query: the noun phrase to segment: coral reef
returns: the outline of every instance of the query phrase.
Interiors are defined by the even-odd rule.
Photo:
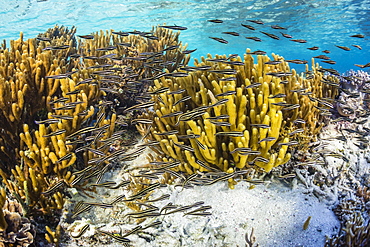
[[[264,55],[258,55],[256,64],[251,53],[248,49],[242,62],[240,57],[232,56],[203,57],[201,61],[195,60],[195,67],[182,67],[176,72],[168,72],[155,81],[151,91],[154,110],[143,114],[142,118],[154,119],[150,129],[146,124],[140,123],[138,127],[142,134],[147,134],[148,143],[159,157],[151,156],[151,162],[179,162],[173,170],[190,174],[207,171],[223,171],[231,174],[239,169],[256,169],[261,168],[266,172],[289,161],[291,156],[289,146],[299,145],[299,149],[307,148],[308,143],[315,140],[323,124],[323,112],[333,106],[331,102],[337,93],[338,79],[328,74],[324,74],[314,62],[311,71],[307,65],[305,75],[298,75],[295,70],[291,70],[282,57],[273,54],[273,60]],[[330,86],[322,81],[332,82]]]
[[[70,29],[56,26],[35,38],[24,41],[22,32],[18,41],[11,41],[11,47],[6,49],[5,42],[0,51],[0,113],[3,120],[0,124],[3,130],[0,135],[0,175],[5,186],[22,207],[24,216],[35,217],[46,215],[57,217],[67,197],[66,187],[76,188],[80,191],[94,190],[85,185],[89,179],[96,178],[98,184],[106,171],[120,160],[131,158],[124,155],[125,148],[118,150],[113,146],[121,143],[124,139],[124,127],[130,124],[131,115],[117,117],[117,113],[133,104],[145,102],[145,97],[139,97],[151,83],[161,67],[171,70],[187,63],[189,56],[181,52],[183,48],[178,39],[179,34],[157,27],[150,33],[136,32],[126,33],[109,31],[81,37],[78,41],[75,36],[76,28]],[[46,240],[57,245],[60,234],[60,226],[51,225],[46,227]],[[155,63],[160,63],[157,70],[151,68]],[[3,219],[0,226],[5,229],[6,223]]]

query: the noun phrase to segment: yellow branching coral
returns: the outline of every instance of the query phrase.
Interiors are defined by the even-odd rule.
[[[117,120],[117,114],[134,103],[145,101],[147,97],[143,93],[154,79],[162,73],[161,69],[154,69],[159,61],[162,68],[172,72],[181,64],[187,64],[190,56],[180,52],[184,48],[178,38],[179,33],[159,28],[153,29],[151,33],[133,32],[129,34],[111,31],[95,33],[88,39],[75,39],[76,28],[69,30],[63,27],[55,27],[33,39],[23,40],[22,32],[19,40],[10,42],[10,48],[6,48],[5,43],[0,51],[0,116],[3,120],[0,125],[3,130],[0,136],[0,171],[1,181],[21,205],[25,215],[56,215],[63,207],[65,200],[64,187],[76,187],[83,190],[87,189],[82,185],[87,179],[96,178],[98,183],[106,171],[118,161],[132,159],[141,153],[126,155],[110,146],[122,140],[122,126],[128,125],[124,116]],[[54,226],[47,227],[46,239],[52,243],[57,243],[60,233],[60,227],[53,232]],[[7,223],[0,216],[0,227],[5,228]],[[4,201],[1,193],[0,204]]]
[[[306,70],[307,76],[298,75],[294,69],[290,70],[289,66],[282,57],[273,54],[274,62],[267,56],[258,55],[256,65],[252,55],[245,54],[243,63],[240,57],[234,58],[229,58],[222,56],[203,58],[201,62],[195,61],[195,67],[184,67],[178,72],[166,75],[155,81],[152,90],[152,99],[155,103],[154,110],[143,115],[148,118],[154,118],[153,125],[148,136],[148,140],[157,141],[159,146],[153,148],[162,160],[168,159],[177,160],[182,163],[176,169],[189,174],[199,171],[210,171],[210,168],[226,172],[232,172],[238,169],[245,169],[253,167],[259,167],[268,172],[273,168],[288,162],[291,156],[289,147],[297,144],[305,145],[314,138],[323,125],[317,121],[321,116],[317,108],[320,102],[326,102],[335,96],[335,88],[322,83],[323,75],[314,64],[311,71]],[[138,128],[143,134],[146,128],[142,125]],[[335,83],[334,79],[325,76],[325,80],[330,80]],[[181,71],[190,71],[188,76]]]

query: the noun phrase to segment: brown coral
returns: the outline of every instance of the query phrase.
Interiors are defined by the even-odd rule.
[[[22,207],[17,201],[7,200],[3,208],[3,211],[7,225],[6,229],[0,230],[0,247],[25,247],[31,245],[34,241],[36,233],[35,228],[31,223],[29,219],[22,216]]]

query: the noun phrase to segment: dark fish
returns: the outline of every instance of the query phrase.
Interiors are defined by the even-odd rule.
[[[287,29],[278,25],[272,25],[271,28],[276,29],[286,30]]]
[[[236,94],[236,91],[229,91],[215,95],[214,96],[216,97],[227,96]]]
[[[228,75],[232,75],[237,73],[238,72],[234,69],[225,69],[223,70],[209,70],[209,72],[224,74]]]
[[[155,199],[147,200],[145,201],[148,203],[155,202],[163,200],[170,198],[170,194],[165,194]]]
[[[116,233],[112,233],[105,231],[104,231],[97,229],[97,231],[98,233],[107,235],[112,238],[121,243],[127,243],[131,241],[127,238],[125,238],[120,235]]]
[[[359,49],[360,50],[362,50],[362,47],[358,45],[351,45]]]
[[[191,146],[184,145],[177,143],[173,142],[173,143],[175,146],[190,152],[194,152],[195,151],[194,148],[190,147]]]
[[[336,64],[336,61],[330,60],[325,60],[321,61],[329,64]]]
[[[50,133],[46,135],[43,135],[43,137],[49,137],[53,136],[60,135],[66,132],[66,130],[64,129],[60,129],[62,130],[58,130]]]
[[[189,66],[181,68],[181,70],[190,71],[202,71],[206,70],[211,69],[211,66],[207,65],[202,65],[204,66],[194,66],[196,67]]]
[[[192,50],[186,50],[182,51],[182,54],[189,54],[196,51],[198,49],[194,49]]]
[[[364,65],[354,64],[356,66],[362,68],[370,67],[370,63],[368,63]]]
[[[290,72],[269,72],[271,73],[266,73],[266,75],[269,75],[277,77],[291,76],[293,74]]]
[[[71,54],[70,57],[73,58],[78,58],[82,56],[83,55],[79,54],[75,53],[76,54]]]
[[[257,30],[255,28],[249,25],[243,24],[241,24],[242,26],[251,30]]]
[[[356,34],[354,35],[349,36],[351,37],[364,38],[365,36],[361,34]]]
[[[288,135],[294,135],[299,133],[303,133],[305,130],[302,128],[298,129],[297,129],[292,132],[288,133]]]
[[[281,33],[283,37],[288,38],[292,38],[292,36],[291,35],[280,32]]]
[[[240,131],[231,131],[227,132],[218,132],[217,131],[216,136],[223,136],[238,137],[243,137],[244,135],[244,133]]]
[[[84,225],[80,230],[79,228],[79,233],[76,235],[74,235],[70,234],[72,238],[77,238],[81,237],[89,228],[90,226],[91,225],[88,224]]]
[[[315,58],[327,60],[329,60],[331,59],[327,56],[323,55],[319,55],[319,56],[312,57]]]
[[[245,65],[244,62],[238,61],[223,61],[225,62],[221,62],[223,63],[236,66],[244,66]]]
[[[299,43],[306,43],[307,41],[303,39],[293,39],[289,40],[291,41]]]
[[[223,32],[221,33],[228,34],[234,36],[239,36],[239,33],[235,32]]]
[[[56,192],[57,189],[64,185],[65,185],[65,181],[62,179],[55,183],[46,190],[47,191],[42,192],[42,194],[47,195],[49,195],[55,192]]]
[[[337,47],[346,51],[350,51],[350,48],[343,46],[334,45]]]
[[[168,92],[168,95],[180,94],[186,91],[185,89],[179,89],[179,90]]]
[[[161,51],[167,51],[174,50],[180,47],[178,46],[180,45],[174,45],[172,46],[168,46],[164,49]]]
[[[251,88],[258,87],[262,85],[261,83],[254,83],[245,87],[246,89]]]
[[[94,35],[79,35],[77,36],[83,39],[93,39],[94,37]]]
[[[219,169],[208,166],[204,161],[198,160],[195,162],[202,167],[210,171],[214,171],[218,172],[219,170]]]
[[[298,123],[303,124],[307,123],[306,122],[305,120],[301,119],[297,119],[292,122],[295,124],[300,124]]]
[[[226,59],[229,60],[235,58],[239,57],[238,56],[238,54],[232,54]]]
[[[280,94],[277,94],[273,96],[267,97],[271,99],[277,98],[281,98],[286,97],[286,95],[282,93],[278,93]]]
[[[256,24],[260,24],[261,25],[265,23],[259,20],[248,20],[246,21],[252,22]]]
[[[320,48],[316,46],[311,47],[306,49],[313,50],[318,50]]]
[[[35,39],[42,41],[49,41],[50,43],[51,39],[47,37],[38,37]]]
[[[190,134],[188,135],[178,135],[177,137],[180,139],[193,139],[201,137],[199,136],[201,135]]]
[[[268,137],[261,139],[258,143],[259,145],[262,141],[263,142],[273,141],[277,139],[274,137]]]
[[[169,131],[160,133],[155,133],[155,135],[163,136],[170,135],[174,135],[179,133],[179,131],[177,130],[173,130]]]
[[[207,20],[208,22],[217,23],[223,23],[223,21],[218,19],[213,19],[211,20]]]
[[[329,50],[325,50],[323,51],[322,52],[327,54],[331,52]]]
[[[291,110],[296,109],[300,107],[300,104],[293,104],[293,105],[282,108],[282,110]]]
[[[170,117],[178,116],[179,115],[183,114],[183,112],[182,111],[178,111],[176,112],[175,112],[167,114],[161,116],[161,118]]]
[[[265,129],[270,128],[270,126],[265,124],[250,124],[251,127],[261,128]]]
[[[151,94],[160,94],[165,92],[169,90],[171,88],[167,87],[163,87],[161,88],[160,88],[154,91],[150,92],[147,93]]]
[[[211,62],[217,62],[215,63],[221,62],[225,62],[228,60],[224,58],[220,58],[222,59],[206,59],[206,61]]]
[[[236,77],[229,77],[225,78],[220,78],[219,81],[235,81],[236,79]]]
[[[124,112],[125,112],[136,109],[146,108],[154,106],[155,102],[145,102],[147,103],[143,103],[135,105],[131,107],[125,109]]]
[[[48,119],[40,121],[35,121],[35,124],[46,124],[57,123],[61,120],[57,119]]]
[[[171,26],[160,26],[158,27],[174,30],[187,30],[187,27],[177,26],[178,25],[175,25]]]
[[[120,31],[116,32],[118,31],[114,31],[111,33],[116,35],[123,36],[127,36],[130,34],[128,32],[124,32]]]
[[[282,63],[282,61],[278,61],[274,60],[275,61],[271,61],[265,62],[265,64],[272,65],[276,65]]]
[[[175,72],[173,73],[168,73],[164,74],[164,76],[171,77],[187,77],[188,75],[188,73],[180,72]]]
[[[208,37],[215,40],[221,43],[228,44],[228,41],[222,38],[212,37]]]
[[[210,122],[211,123],[217,126],[225,126],[230,127],[231,125],[231,123],[227,122],[219,122],[211,120],[209,120]]]
[[[281,39],[279,37],[273,34],[261,31],[260,32],[270,37],[271,38],[278,40]]]
[[[191,99],[191,96],[186,96],[182,98],[177,101],[172,105],[175,106],[180,103],[183,102],[187,101],[187,100]]]
[[[259,38],[257,37],[246,37],[246,39],[251,39],[255,41],[259,42],[263,41]]]
[[[289,146],[296,145],[300,144],[296,141],[289,141],[291,142],[283,143],[278,143],[279,146],[284,145]]]
[[[267,53],[265,51],[257,50],[256,51],[247,53],[247,54],[252,55],[264,55]]]

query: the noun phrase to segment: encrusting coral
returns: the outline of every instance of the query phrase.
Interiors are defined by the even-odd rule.
[[[26,247],[34,243],[34,239],[36,234],[35,226],[31,223],[29,219],[25,217],[23,217],[23,213],[21,205],[17,201],[6,200],[0,213],[4,215],[4,219],[6,224],[5,228],[1,227],[0,232],[0,247]],[[5,190],[1,191],[5,193]]]
[[[264,55],[257,55],[257,64],[248,49],[243,62],[240,57],[232,57],[221,56],[202,58],[201,62],[195,60],[195,67],[183,67],[175,73],[167,73],[154,82],[151,92],[154,105],[154,112],[149,111],[141,117],[154,119],[152,126],[149,131],[145,124],[140,124],[139,129],[143,134],[147,133],[147,142],[157,153],[159,157],[151,157],[151,161],[180,161],[179,165],[173,170],[192,174],[198,171],[222,171],[231,173],[239,169],[246,169],[259,167],[268,173],[273,168],[287,162],[292,157],[288,150],[289,146],[298,145],[303,148],[315,139],[323,124],[320,120],[322,118],[323,106],[327,105],[331,106],[330,102],[336,94],[337,79],[319,71],[318,65],[313,64],[311,72],[306,65],[306,76],[298,75],[294,69],[290,70],[289,66],[282,57],[273,54],[274,61]],[[322,81],[331,81],[330,86]],[[182,71],[190,71],[188,75]]]

